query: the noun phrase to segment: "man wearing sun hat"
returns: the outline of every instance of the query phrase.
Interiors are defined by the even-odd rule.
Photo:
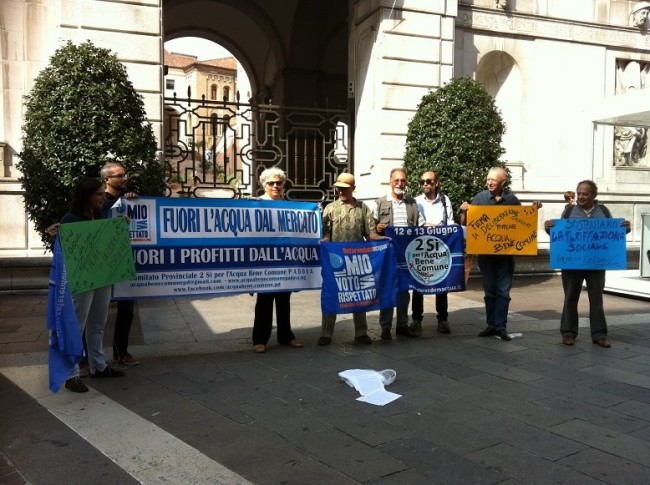
[[[349,173],[341,173],[333,184],[338,195],[338,199],[325,207],[323,214],[323,242],[355,242],[367,240],[381,240],[386,238],[377,235],[375,223],[371,210],[363,202],[356,199],[352,195],[355,188],[355,177]],[[352,313],[355,330],[355,343],[371,344],[371,340],[367,333],[367,321],[365,312]],[[321,336],[318,341],[318,345],[325,346],[331,343],[337,315],[322,315],[322,327]]]

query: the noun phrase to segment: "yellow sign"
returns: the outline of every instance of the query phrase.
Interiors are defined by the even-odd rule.
[[[512,255],[537,255],[537,243],[538,211],[536,206],[492,205],[488,206],[476,205],[470,205],[467,215],[467,245],[466,250],[467,254]]]

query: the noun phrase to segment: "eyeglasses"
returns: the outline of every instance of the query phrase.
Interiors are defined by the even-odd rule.
[[[279,186],[279,187],[283,186],[284,182],[285,181],[270,181],[265,183],[267,184],[265,185],[270,186]]]
[[[126,173],[122,173],[120,174],[119,174],[107,176],[107,178],[114,178],[123,179],[128,178],[128,175]]]
[[[420,182],[421,184],[434,185],[436,182],[436,180],[432,179],[421,179]]]
[[[405,179],[393,179],[393,182],[397,184],[407,184],[407,180]]]

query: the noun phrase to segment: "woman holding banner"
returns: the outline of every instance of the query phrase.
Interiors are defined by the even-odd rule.
[[[252,338],[253,342],[253,349],[255,353],[265,353],[272,330],[273,305],[275,301],[277,330],[277,340],[280,344],[295,348],[304,348],[304,343],[293,334],[290,321],[290,301],[291,291],[287,292],[278,292],[258,293],[256,303]],[[282,200],[286,175],[284,171],[275,167],[264,170],[261,174],[259,180],[260,185],[264,188],[265,193],[260,200]]]
[[[103,349],[103,342],[104,330],[110,303],[111,285],[72,295],[75,312],[81,335],[85,337],[91,377],[97,378],[104,377],[122,377],[124,373],[107,365]],[[94,178],[84,178],[73,189],[70,211],[66,213],[60,222],[62,224],[80,222],[104,218],[102,208],[104,197],[104,189],[102,183]],[[65,387],[72,392],[87,392],[88,388],[79,377],[79,368],[76,366],[66,381]]]

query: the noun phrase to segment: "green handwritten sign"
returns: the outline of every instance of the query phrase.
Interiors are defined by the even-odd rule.
[[[61,242],[69,285],[71,293],[75,294],[110,285],[114,283],[135,279],[136,274],[127,221],[124,217],[64,224],[60,226],[58,233]]]

